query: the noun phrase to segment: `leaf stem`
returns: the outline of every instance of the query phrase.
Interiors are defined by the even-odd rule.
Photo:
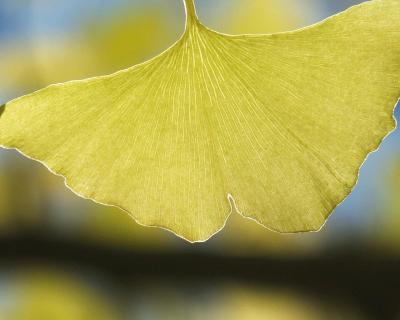
[[[185,5],[186,15],[186,25],[187,27],[198,23],[198,19],[196,11],[195,2],[195,0],[183,0]]]

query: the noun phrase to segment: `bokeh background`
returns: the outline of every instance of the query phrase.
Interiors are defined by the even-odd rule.
[[[139,226],[125,214],[114,208],[100,206],[75,196],[65,187],[61,178],[53,176],[41,165],[24,158],[15,151],[0,149],[0,319],[13,320],[80,319],[297,319],[400,319],[399,282],[400,259],[400,133],[398,129],[386,139],[378,152],[371,154],[363,167],[356,189],[335,211],[323,229],[317,233],[282,235],[274,233],[233,213],[225,229],[204,244],[188,244],[167,231]],[[0,0],[0,105],[11,99],[53,83],[110,73],[143,61],[163,51],[180,37],[184,27],[184,8],[181,0]],[[198,13],[203,23],[223,33],[267,33],[296,29],[316,22],[362,1],[337,0],[197,0]],[[400,121],[400,111],[397,107],[396,116]]]

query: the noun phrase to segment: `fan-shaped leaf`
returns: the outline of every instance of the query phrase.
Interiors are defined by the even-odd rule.
[[[393,108],[400,94],[400,0],[375,0],[361,4],[311,27],[292,32],[254,36],[250,35],[228,36],[209,30],[197,20],[193,0],[186,0],[188,22],[182,38],[162,54],[149,61],[112,75],[55,85],[7,103],[0,121],[0,144],[8,148],[16,148],[31,158],[41,161],[52,171],[65,177],[69,187],[81,196],[125,209],[141,224],[166,228],[191,241],[204,240],[222,227],[231,209],[229,199],[233,200],[241,213],[274,230],[285,232],[318,230],[331,212],[349,193],[356,182],[359,168],[366,157],[394,127]]]

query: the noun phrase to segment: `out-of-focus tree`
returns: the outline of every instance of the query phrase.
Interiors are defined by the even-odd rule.
[[[81,32],[61,41],[51,42],[39,39],[34,47],[35,59],[42,81],[46,83],[58,82],[111,73],[139,63],[164,50],[176,40],[179,34],[178,26],[170,22],[158,6],[136,11],[129,7],[122,8],[105,20],[89,20],[81,26]]]
[[[327,320],[342,319],[353,320],[360,319],[357,311],[350,305],[339,306],[322,302],[301,293],[283,289],[264,289],[251,286],[227,284],[205,289],[188,290],[192,294],[185,294],[187,290],[176,287],[149,286],[138,292],[133,293],[130,302],[132,306],[130,316],[136,320],[140,314],[146,314],[149,319],[163,319],[179,320],[183,319],[200,320],[204,319],[211,320],[229,319],[234,320],[261,320],[268,319],[291,320]]]
[[[221,31],[232,34],[241,34],[245,33],[252,34],[261,34],[279,32],[285,31],[299,27],[305,23],[304,11],[296,3],[296,1],[288,0],[271,0],[267,1],[261,0],[249,0],[245,1],[240,1],[236,2],[236,6],[230,10],[230,17],[225,21]]]
[[[12,279],[6,288],[2,288],[2,294],[0,299],[6,299],[2,302],[4,319],[13,320],[82,320],[92,319],[101,320],[116,320],[121,318],[110,302],[107,297],[101,295],[92,288],[86,284],[81,279],[56,271],[38,269],[36,270],[20,270]]]

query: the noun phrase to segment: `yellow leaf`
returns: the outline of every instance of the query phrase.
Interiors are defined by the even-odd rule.
[[[356,183],[359,167],[367,156],[395,126],[393,109],[400,94],[400,0],[374,0],[363,3],[313,26],[295,31],[270,35],[227,36],[208,29],[198,21],[193,0],[185,0],[187,11],[187,26],[181,39],[160,55],[144,63],[108,76],[54,85],[7,103],[0,119],[0,144],[8,148],[16,148],[22,153],[45,164],[51,171],[65,177],[67,185],[77,194],[104,204],[117,206],[127,211],[140,224],[165,228],[190,241],[205,240],[223,227],[234,202],[238,211],[271,229],[282,232],[293,232],[318,230],[332,211],[350,192]]]

